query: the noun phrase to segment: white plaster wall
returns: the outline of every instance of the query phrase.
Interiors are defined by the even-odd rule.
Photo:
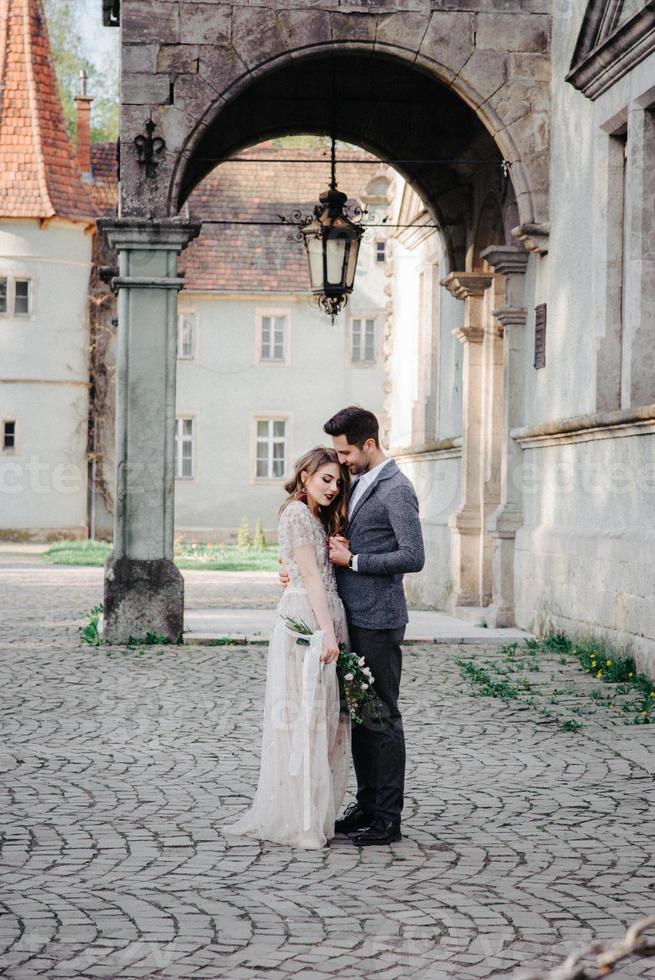
[[[420,573],[407,575],[404,580],[406,594],[410,602],[420,608],[445,609],[452,587],[450,552],[451,532],[447,524],[449,515],[457,506],[460,496],[461,454],[454,452],[450,455],[422,454],[397,458],[398,464],[414,485],[418,496],[426,557],[425,565]]]
[[[548,255],[540,259],[532,258],[531,263],[538,265],[532,293],[527,294],[529,314],[527,329],[529,367],[527,375],[525,424],[530,425],[549,420],[587,413],[595,409],[595,332],[589,317],[593,304],[594,197],[593,192],[594,107],[592,102],[565,81],[586,7],[586,0],[555,0],[552,43],[552,96],[550,186],[550,249]],[[534,370],[534,306],[542,301],[548,304],[546,367]]]
[[[252,527],[259,516],[270,536],[276,532],[278,509],[285,496],[280,479],[265,483],[254,481],[254,418],[257,414],[282,413],[289,417],[289,464],[313,445],[331,445],[321,426],[339,408],[357,403],[380,415],[383,407],[383,372],[381,354],[373,368],[352,366],[348,341],[348,315],[376,311],[371,290],[360,289],[334,324],[305,297],[277,297],[271,294],[249,298],[180,294],[179,309],[195,309],[198,315],[197,351],[195,361],[178,360],[176,415],[196,414],[196,451],[197,467],[195,480],[176,479],[175,521],[177,534],[218,535],[227,538],[246,514]],[[290,363],[286,366],[259,363],[256,350],[256,310],[286,310],[290,325]],[[384,276],[381,262],[380,271],[368,269],[368,283]],[[377,341],[381,342],[382,315]],[[376,297],[379,310],[381,290]]]
[[[2,378],[32,378],[69,381],[88,380],[88,287],[91,259],[92,236],[84,231],[84,226],[56,220],[42,228],[36,220],[9,221],[3,219],[0,223],[0,275],[31,278],[33,286],[33,311],[28,317],[0,316],[0,374]]]
[[[516,539],[517,624],[534,629],[547,617],[557,629],[606,632],[616,643],[631,641],[643,667],[655,672],[655,475],[652,435],[640,435],[525,450],[526,522]]]
[[[27,316],[0,315],[0,418],[17,420],[17,445],[15,451],[0,452],[0,529],[9,534],[14,530],[54,531],[82,535],[86,526],[86,449],[88,402],[88,325],[87,302],[92,240],[82,225],[57,220],[41,228],[38,221],[4,221],[0,223],[0,274],[32,279],[32,312]]]
[[[446,289],[442,287],[440,296],[441,314],[440,337],[440,380],[437,424],[438,428],[437,439],[446,439],[461,436],[463,429],[462,406],[462,363],[463,345],[452,334],[452,330],[464,325],[464,304],[451,295]]]
[[[435,263],[440,263],[439,278],[445,274],[438,237],[432,236],[414,247],[408,247],[399,240],[394,240],[392,289],[393,303],[393,352],[390,360],[392,417],[391,422],[391,444],[400,455],[396,457],[401,468],[414,484],[418,496],[427,560],[421,573],[405,576],[405,588],[409,601],[422,608],[444,608],[452,588],[450,554],[451,531],[448,527],[448,517],[457,507],[460,499],[461,451],[456,449],[440,453],[426,452],[401,454],[403,449],[412,450],[412,405],[418,395],[419,347],[419,276],[422,271],[427,280]],[[437,354],[438,378],[432,380],[437,386],[438,411],[436,431],[425,434],[428,442],[461,436],[461,345],[452,334],[453,329],[462,325],[463,305],[438,285],[438,322],[433,326],[439,333]]]
[[[423,260],[422,249],[410,250],[396,239],[393,243],[393,272],[392,355],[390,361],[391,384],[390,401],[390,442],[393,447],[410,447],[412,443],[412,405],[417,396],[417,373],[419,309],[418,275]]]

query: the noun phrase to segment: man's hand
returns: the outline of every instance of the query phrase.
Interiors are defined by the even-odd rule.
[[[333,541],[342,543],[347,547],[349,547],[349,539],[348,539],[342,535],[338,534],[330,537],[329,539],[330,543]]]
[[[329,558],[332,563],[338,566],[347,567],[351,556],[347,540],[339,536],[334,536],[329,539]]]
[[[289,575],[286,569],[283,564],[281,555],[278,558],[278,563],[281,567],[278,576],[280,585],[285,589],[288,585],[290,580]]]

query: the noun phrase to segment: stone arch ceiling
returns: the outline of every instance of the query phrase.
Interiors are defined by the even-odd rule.
[[[502,12],[484,0],[476,4],[439,3],[440,9],[433,12],[338,10],[327,0],[304,7],[303,0],[286,0],[284,8],[200,3],[190,0],[132,0],[122,11],[122,119],[121,124],[122,214],[161,217],[175,213],[196,182],[226,155],[271,136],[295,132],[326,132],[329,127],[329,60],[338,62],[338,95],[349,111],[340,114],[337,135],[387,158],[457,159],[456,165],[403,168],[404,175],[417,187],[446,225],[460,222],[465,207],[463,190],[473,172],[466,160],[509,159],[522,224],[547,222],[550,43],[549,0],[524,8],[520,0],[504,0]],[[147,180],[136,162],[133,143],[150,115],[167,144],[155,180]]]
[[[335,60],[336,137],[358,145],[388,160],[455,160],[453,164],[405,163],[397,167],[433,210],[446,235],[467,223],[470,179],[476,171],[489,166],[500,167],[501,156],[496,145],[472,111],[450,89],[435,83],[429,76],[385,58],[363,58],[356,54],[345,54]],[[194,186],[221,161],[244,147],[269,137],[297,133],[326,133],[330,132],[332,59],[319,57],[286,66],[270,77],[261,79],[223,109],[198,143],[185,168],[178,204],[182,202]],[[323,189],[317,177],[317,192]]]

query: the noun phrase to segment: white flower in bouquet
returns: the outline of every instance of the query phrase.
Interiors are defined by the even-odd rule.
[[[361,668],[362,667],[365,665],[365,658],[363,657],[359,657],[358,660],[358,664]]]
[[[367,690],[369,686],[367,683],[363,683],[360,685],[362,690]]]
[[[354,675],[351,673],[346,673],[344,679],[348,681],[352,681],[354,679]]]

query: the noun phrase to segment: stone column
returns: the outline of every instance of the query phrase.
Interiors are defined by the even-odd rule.
[[[200,225],[185,224],[177,219],[149,220],[126,218],[100,221],[99,226],[119,255],[119,275],[112,282],[118,290],[118,334],[116,358],[116,491],[113,550],[105,565],[104,612],[104,638],[111,643],[125,643],[130,636],[142,638],[149,632],[173,642],[181,641],[183,629],[183,579],[173,560],[174,498],[175,470],[174,447],[177,322],[177,291],[184,285],[176,270],[177,255],[199,233]]]
[[[493,281],[493,276],[485,273],[465,272],[453,272],[440,281],[451,294],[464,301],[464,326],[451,331],[464,346],[463,369],[463,403],[462,496],[460,507],[448,518],[452,534],[452,567],[453,589],[448,602],[448,610],[453,614],[459,606],[474,606],[480,603],[481,560],[480,537],[482,530],[482,426],[481,422],[483,369],[482,360],[482,345],[484,337],[484,293]]]
[[[524,277],[528,260],[528,251],[518,246],[490,246],[480,254],[495,271],[505,277],[505,304],[492,313],[503,326],[503,417],[501,447],[501,504],[488,520],[486,526],[493,539],[493,574],[492,599],[487,618],[488,626],[514,626],[514,544],[516,532],[523,522],[523,508],[521,478],[522,468],[521,449],[510,436],[510,430],[523,424],[524,370],[524,340],[527,311],[523,305]]]

